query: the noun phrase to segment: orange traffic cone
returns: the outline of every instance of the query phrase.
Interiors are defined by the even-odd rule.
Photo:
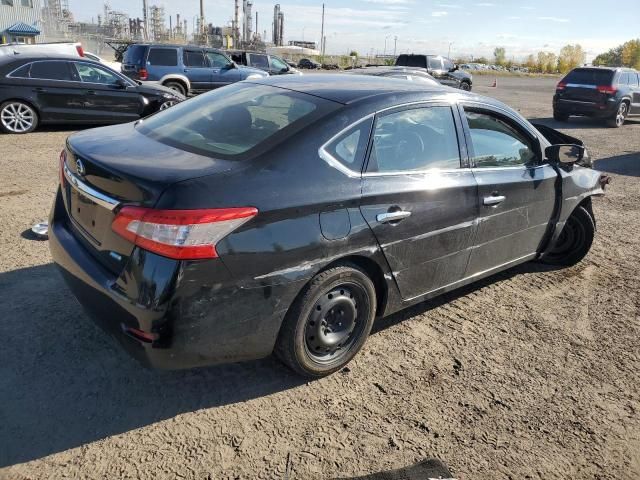
[[[497,88],[498,84],[497,86],[497,76],[494,80],[493,84],[489,86],[492,88]]]

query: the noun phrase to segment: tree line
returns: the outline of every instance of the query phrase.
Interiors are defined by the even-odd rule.
[[[593,62],[594,65],[621,67],[628,67],[638,69],[640,69],[640,39],[634,39],[636,40],[631,40],[596,57]]]

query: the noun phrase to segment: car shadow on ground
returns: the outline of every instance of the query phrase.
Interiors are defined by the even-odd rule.
[[[4,339],[0,354],[0,452],[0,467],[26,462],[171,418],[183,413],[246,401],[304,385],[308,381],[293,374],[273,358],[250,362],[183,371],[161,371],[145,369],[124,353],[117,344],[90,321],[67,289],[54,264],[46,265],[0,273],[0,335]],[[514,275],[549,268],[538,264],[527,264],[380,320],[375,324],[374,333],[380,332],[412,316],[423,314],[443,304],[494,282],[506,280]]]
[[[596,160],[593,165],[594,169],[605,172],[628,176],[640,177],[640,152],[637,152],[604,158]]]

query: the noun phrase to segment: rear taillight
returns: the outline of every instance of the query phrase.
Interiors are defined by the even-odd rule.
[[[617,88],[609,85],[600,85],[602,86],[597,86],[596,88],[599,93],[608,94],[614,94],[617,92]]]
[[[556,90],[558,91],[562,91],[566,89],[567,85],[567,84],[563,82],[559,82],[557,85]]]
[[[84,52],[83,48],[81,44],[77,44],[76,47],[77,52],[80,57],[84,57]]]
[[[64,168],[66,161],[66,150],[62,150],[59,157],[59,176],[60,184],[63,188],[65,185],[65,181]]]
[[[123,207],[118,213],[112,224],[112,229],[118,234],[141,248],[166,257],[183,260],[217,258],[216,243],[258,214],[257,208],[249,207],[197,210],[159,210],[137,207]]]
[[[148,79],[148,73],[146,69],[147,68],[140,68],[138,72],[139,79],[144,81]]]

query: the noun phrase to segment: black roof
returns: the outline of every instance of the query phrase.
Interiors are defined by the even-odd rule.
[[[84,61],[92,63],[101,63],[85,57],[42,52],[34,52],[32,53],[21,53],[0,55],[0,66],[10,64],[21,61],[25,63],[29,61],[46,60],[63,60]]]
[[[451,91],[448,87],[436,85],[425,88],[424,84],[420,84],[400,79],[376,76],[341,74],[311,74],[301,76],[295,75],[273,76],[258,80],[251,80],[251,82],[266,85],[271,85],[316,96],[344,104],[352,103],[368,97],[398,93],[424,93],[428,92],[443,93]]]

